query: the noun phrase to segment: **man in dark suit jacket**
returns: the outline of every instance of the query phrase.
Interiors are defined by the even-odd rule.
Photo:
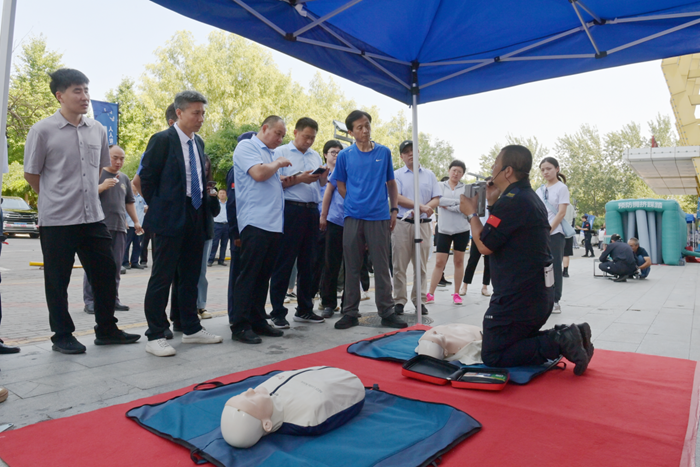
[[[146,333],[149,340],[145,351],[157,356],[170,356],[176,353],[164,337],[169,325],[165,312],[170,288],[176,270],[180,279],[178,293],[178,298],[183,335],[182,342],[208,344],[222,342],[222,338],[206,331],[200,324],[196,309],[197,287],[204,243],[208,233],[206,227],[207,221],[220,206],[215,194],[207,196],[203,141],[194,135],[200,129],[204,119],[206,98],[196,91],[183,91],[176,96],[174,102],[179,121],[168,129],[152,136],[143,158],[140,177],[143,196],[149,206],[143,225],[155,234],[153,267],[145,298],[144,308],[149,328]]]

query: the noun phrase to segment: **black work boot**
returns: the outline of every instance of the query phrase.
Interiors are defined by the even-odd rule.
[[[575,364],[574,373],[578,376],[582,375],[587,369],[589,358],[583,346],[582,338],[579,329],[575,324],[557,329],[556,328],[551,331],[551,336],[555,342],[559,345],[561,354],[568,360]]]
[[[580,324],[575,324],[578,328],[581,335],[583,347],[585,350],[590,362],[594,353],[594,347],[591,341],[592,334],[591,329],[589,324],[584,322]],[[556,330],[561,330],[565,329],[568,325],[555,325],[554,328]]]

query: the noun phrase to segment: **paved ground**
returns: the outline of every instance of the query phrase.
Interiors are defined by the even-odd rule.
[[[51,351],[50,334],[43,287],[43,272],[37,267],[29,267],[29,261],[42,261],[39,240],[12,237],[3,248],[0,264],[3,316],[0,335],[7,342],[21,345],[21,354],[0,356],[0,385],[9,388],[10,396],[0,407],[0,423],[11,423],[20,427],[48,419],[64,417],[138,399],[204,381],[217,376],[272,363],[292,357],[322,350],[378,334],[382,329],[362,326],[343,331],[332,329],[337,316],[320,325],[293,325],[282,339],[264,338],[263,345],[249,346],[231,341],[225,312],[228,269],[216,265],[208,269],[209,287],[208,308],[216,316],[204,323],[208,330],[226,337],[223,344],[207,346],[182,345],[178,334],[173,343],[179,353],[173,358],[159,359],[144,352],[145,341],[122,347],[97,347],[93,345],[93,318],[82,311],[82,269],[74,269],[69,295],[70,307],[80,341],[89,347],[86,354],[70,356]],[[562,315],[552,315],[548,325],[586,321],[591,324],[594,344],[599,348],[698,360],[700,356],[700,294],[698,290],[700,264],[689,264],[683,267],[654,266],[649,279],[619,284],[602,278],[593,278],[593,260],[579,257],[583,251],[576,250],[570,266],[570,278],[565,279]],[[449,290],[439,289],[428,316],[437,324],[460,322],[480,325],[489,298],[480,295],[481,270],[480,266],[462,307],[451,305]],[[117,313],[120,326],[139,333],[145,332],[143,298],[150,270],[141,271],[131,270],[122,278],[120,293],[123,303],[131,307],[130,311]],[[362,302],[361,311],[367,313],[375,311],[372,300]],[[449,265],[446,275],[451,278],[453,268]]]

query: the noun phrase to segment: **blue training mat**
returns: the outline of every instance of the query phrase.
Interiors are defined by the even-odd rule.
[[[225,385],[218,383],[207,383],[197,386],[218,385],[204,389],[197,389],[159,404],[145,405],[129,410],[126,415],[151,432],[188,448],[193,461],[199,464],[209,462],[219,466],[231,467],[254,466],[350,467],[377,466],[385,467],[426,466],[456,445],[481,429],[481,424],[466,413],[448,405],[412,400],[373,389],[366,389],[365,403],[360,413],[343,426],[319,436],[298,436],[275,433],[265,436],[253,447],[246,449],[233,448],[223,440],[220,428],[221,413],[228,399],[258,385],[279,372],[275,371],[264,375],[251,377],[239,382]]]
[[[410,330],[412,331],[399,332],[369,340],[360,341],[350,345],[347,350],[351,354],[373,359],[403,363],[418,355],[415,351],[419,340],[425,331],[421,330]],[[559,368],[561,357],[556,360],[540,365],[514,367],[508,368],[510,375],[509,382],[520,385],[527,384],[534,378],[553,368]],[[465,365],[456,361],[451,363],[457,367],[478,368],[488,368],[484,364],[472,365]]]

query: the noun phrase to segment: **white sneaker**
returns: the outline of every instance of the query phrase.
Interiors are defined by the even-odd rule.
[[[370,298],[370,297],[368,293],[369,292],[363,291],[361,295],[361,301],[369,300]]]
[[[222,337],[210,333],[203,328],[198,332],[191,335],[183,335],[182,340],[182,344],[211,344],[220,343],[223,341]]]
[[[561,312],[561,307],[559,303],[557,302],[555,302],[553,307],[552,314],[560,314]]]
[[[290,298],[287,296],[286,295],[283,301],[283,303],[290,303]]]
[[[146,348],[146,352],[156,356],[161,357],[173,356],[176,354],[176,350],[169,344],[165,338],[160,339],[148,341]]]

